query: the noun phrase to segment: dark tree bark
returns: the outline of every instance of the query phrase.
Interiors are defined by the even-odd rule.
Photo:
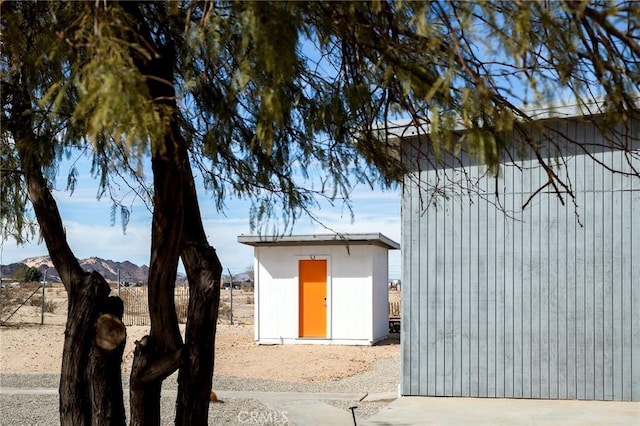
[[[215,336],[220,298],[220,283],[222,272],[222,266],[213,247],[208,244],[202,223],[193,176],[186,157],[183,173],[183,194],[182,203],[188,215],[184,223],[182,260],[186,270],[190,291],[185,342],[184,361],[180,371],[178,381],[179,385],[176,406],[176,425],[182,426],[207,424],[214,363]],[[182,155],[186,154],[186,144]]]
[[[58,208],[44,177],[42,159],[38,152],[40,142],[35,133],[30,98],[25,84],[21,84],[22,73],[15,71],[12,76],[16,84],[12,85],[12,105],[8,125],[15,141],[28,193],[44,240],[53,263],[60,276],[68,295],[68,313],[65,334],[59,393],[60,422],[62,426],[90,425],[125,425],[125,417],[121,377],[121,365],[126,335],[122,319],[122,302],[118,299],[109,297],[110,287],[99,273],[87,273],[83,271],[68,244]],[[110,343],[98,342],[95,336],[104,335],[105,322],[97,320],[104,314],[109,315],[110,328],[119,330],[109,339]]]
[[[157,147],[153,150],[152,163],[154,178],[154,206],[152,223],[151,254],[148,283],[148,296],[150,319],[150,336],[141,340],[136,347],[130,381],[131,425],[155,426],[160,424],[160,396],[162,381],[176,370],[180,366],[183,342],[179,329],[174,299],[175,281],[182,237],[183,209],[179,201],[181,192],[180,168],[178,164],[177,147],[170,134],[164,139],[164,148]]]
[[[182,196],[182,139],[175,136],[181,134],[177,123],[175,90],[172,83],[174,79],[175,51],[170,39],[163,45],[157,45],[139,10],[140,5],[134,2],[124,2],[120,5],[131,15],[138,26],[137,30],[138,36],[143,38],[146,46],[153,46],[154,54],[149,58],[133,52],[135,64],[143,75],[147,76],[147,87],[164,125],[164,137],[151,141],[152,164],[154,183],[151,252],[148,282],[148,296],[150,319],[150,334],[138,342],[135,352],[130,381],[131,426],[156,426],[160,424],[160,394],[163,380],[178,369],[182,361],[183,340],[179,330],[174,298],[175,282],[183,235],[184,208],[181,202]]]
[[[180,366],[176,421],[177,425],[207,425],[214,360],[214,340],[220,295],[219,284],[222,273],[222,266],[213,248],[208,244],[202,224],[194,181],[188,155],[188,143],[182,134],[178,120],[174,81],[175,49],[168,36],[163,45],[162,38],[153,38],[137,3],[121,3],[122,7],[132,16],[137,25],[136,32],[146,46],[152,46],[154,53],[153,59],[137,57],[135,62],[142,74],[148,76],[147,83],[150,95],[161,111],[175,111],[165,117],[166,133],[161,147],[152,145],[152,160],[154,175],[154,211],[149,286],[149,302],[151,318],[151,336],[137,345],[131,379],[132,425],[158,425],[158,419],[161,381]],[[178,255],[182,256],[190,286],[190,295],[185,344],[182,348],[173,298]]]

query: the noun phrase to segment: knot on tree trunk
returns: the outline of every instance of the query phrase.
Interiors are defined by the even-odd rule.
[[[95,325],[95,343],[97,347],[107,352],[111,352],[123,343],[126,338],[126,328],[120,319],[114,315],[110,314],[100,314],[97,319]]]
[[[131,377],[133,382],[148,383],[163,380],[177,370],[183,364],[183,346],[172,352],[166,353],[158,353],[153,337],[149,336],[145,336],[140,340],[135,342],[136,346],[134,353],[134,358]]]

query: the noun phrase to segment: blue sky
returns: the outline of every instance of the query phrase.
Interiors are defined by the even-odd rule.
[[[62,162],[53,194],[58,204],[66,230],[69,243],[76,256],[81,259],[94,256],[115,261],[130,261],[138,265],[149,265],[151,214],[140,200],[132,205],[130,221],[124,234],[119,222],[119,214],[116,214],[116,224],[111,227],[111,202],[107,196],[99,202],[97,198],[98,182],[90,176],[90,164],[87,160],[78,165],[78,183],[72,196],[64,190],[70,162]],[[400,239],[400,189],[385,191],[371,189],[366,185],[358,185],[351,194],[353,216],[344,204],[337,202],[333,206],[321,201],[321,208],[312,211],[313,215],[326,227],[341,233],[381,233],[399,243]],[[214,200],[200,185],[199,199],[203,222],[211,245],[215,247],[227,274],[227,267],[233,274],[243,272],[253,265],[253,248],[237,243],[237,235],[252,235],[250,224],[250,200],[227,200],[224,215],[216,211]],[[18,247],[13,240],[2,240],[0,247],[0,263],[5,265],[31,257],[48,255],[46,246],[35,241]],[[331,232],[306,216],[302,216],[295,222],[291,234],[325,234]],[[303,39],[302,44],[312,64],[325,74],[336,73],[332,66]],[[400,254],[398,250],[389,251],[389,278],[401,278]]]
[[[149,264],[151,214],[141,202],[133,203],[130,220],[124,235],[117,214],[115,226],[111,226],[111,203],[107,196],[98,202],[97,195],[98,182],[90,177],[87,164],[79,168],[78,184],[73,194],[64,191],[66,176],[58,176],[53,194],[61,212],[69,243],[76,256],[81,259],[94,256],[115,261],[130,261],[138,265]],[[352,222],[349,210],[339,202],[332,206],[326,203],[313,212],[325,225],[338,232],[349,233],[381,233],[400,243],[400,189],[386,191],[372,190],[364,184],[356,187],[352,194],[354,217]],[[227,267],[235,274],[244,271],[253,264],[253,248],[237,243],[237,235],[251,235],[249,215],[250,202],[245,200],[229,200],[224,215],[216,211],[214,203],[210,195],[201,190],[198,194],[205,228],[211,244],[215,247],[227,273]],[[46,246],[35,241],[18,247],[13,240],[4,240],[0,248],[1,252],[0,264],[9,264],[30,257],[47,255]],[[293,234],[329,233],[321,226],[303,215],[293,226]],[[389,251],[389,268],[390,278],[401,278],[400,251]],[[61,165],[60,170],[65,174],[68,167]]]

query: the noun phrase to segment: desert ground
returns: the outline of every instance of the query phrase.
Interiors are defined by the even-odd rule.
[[[371,370],[376,360],[387,358],[399,359],[399,340],[397,336],[374,346],[338,346],[286,345],[260,346],[253,342],[253,292],[242,290],[233,290],[233,320],[229,316],[229,302],[231,291],[222,290],[222,309],[217,328],[215,370],[216,375],[256,378],[289,382],[322,382],[339,379]],[[60,283],[46,287],[44,325],[41,310],[41,290],[36,292],[30,301],[16,311],[17,306],[16,299],[3,289],[1,321],[6,321],[0,328],[0,375],[11,374],[57,374],[60,370],[67,302],[65,290]],[[123,374],[127,374],[130,370],[135,342],[149,332],[149,327],[142,325],[127,326],[127,340],[123,365]],[[390,291],[390,300],[399,300],[398,291]]]

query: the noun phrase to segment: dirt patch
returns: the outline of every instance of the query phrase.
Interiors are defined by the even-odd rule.
[[[375,346],[258,345],[253,341],[252,309],[253,295],[245,292],[234,293],[233,324],[226,318],[220,318],[216,340],[216,353],[215,374],[294,382],[323,382],[358,374],[371,369],[375,361],[381,358],[400,357],[399,339],[391,339]],[[56,374],[60,372],[66,314],[66,294],[57,287],[47,288],[46,299],[57,306],[53,312],[45,312],[44,325],[40,325],[41,317],[40,307],[26,304],[14,316],[9,323],[0,328],[0,374]],[[149,332],[148,326],[128,326],[127,331],[127,341],[122,371],[127,375],[130,370],[135,342]],[[223,301],[227,303],[228,295],[223,290]],[[390,300],[398,296],[390,293]]]

